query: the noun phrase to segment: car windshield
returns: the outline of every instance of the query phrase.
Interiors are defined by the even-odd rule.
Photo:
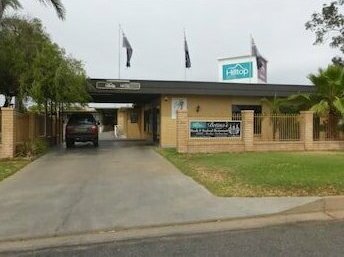
[[[95,120],[93,116],[91,115],[86,115],[88,116],[82,115],[75,115],[70,118],[68,124],[73,125],[90,125],[95,123]]]

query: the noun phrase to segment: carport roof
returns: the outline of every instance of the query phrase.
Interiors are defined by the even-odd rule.
[[[173,81],[151,80],[122,80],[100,79],[89,79],[88,88],[90,94],[95,102],[146,102],[161,95],[211,95],[259,97],[269,97],[274,96],[285,97],[297,93],[308,93],[314,90],[314,86],[304,85],[270,84],[257,84],[235,83],[208,82],[192,81]],[[127,83],[136,83],[140,84],[140,88],[135,90],[121,89],[100,89],[96,87],[97,82],[118,84]]]

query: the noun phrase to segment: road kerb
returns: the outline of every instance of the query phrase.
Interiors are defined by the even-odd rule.
[[[324,197],[318,200],[313,201],[313,202],[296,207],[283,212],[281,213],[286,214],[298,214],[302,213],[323,212],[331,212],[344,211],[344,196],[332,196],[330,197]]]
[[[94,233],[44,238],[16,241],[0,242],[0,254],[14,252],[19,252],[61,247],[84,246],[114,242],[118,242],[138,240],[148,240],[151,238],[206,233],[235,230],[256,229],[267,226],[271,226],[292,223],[314,221],[333,221],[335,218],[323,212],[312,212],[314,213],[292,214],[277,214],[268,216],[234,219],[223,221],[199,223],[179,225],[173,225],[157,227],[152,227],[136,229],[130,229],[118,231],[106,231]]]
[[[279,213],[275,214],[242,218],[234,218],[222,220],[213,220],[184,224],[168,224],[150,227],[144,227],[102,231],[92,231],[79,234],[51,237],[9,241],[4,241],[0,242],[0,253],[11,252],[25,251],[50,248],[59,247],[67,247],[79,245],[84,245],[97,244],[130,240],[142,240],[156,237],[182,235],[214,232],[235,230],[254,229],[264,227],[292,223],[312,221],[332,221],[340,219],[344,219],[344,196],[335,196],[333,197],[326,197],[304,205]]]

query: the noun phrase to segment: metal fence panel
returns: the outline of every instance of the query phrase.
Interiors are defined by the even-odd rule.
[[[314,115],[313,122],[313,137],[314,141],[344,141],[344,119],[343,117],[339,115],[335,115],[331,114],[332,115]]]
[[[264,141],[301,141],[301,125],[303,121],[301,116],[297,114],[254,114],[254,139]]]

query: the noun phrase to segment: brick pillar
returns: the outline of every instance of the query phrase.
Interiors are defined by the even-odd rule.
[[[177,113],[176,127],[177,131],[176,130],[177,142],[177,152],[182,153],[186,153],[188,150],[188,126],[189,128],[188,121],[188,114],[186,110],[178,110]]]
[[[300,112],[301,117],[303,117],[303,126],[301,126],[302,129],[301,134],[304,141],[304,144],[305,150],[313,150],[313,112],[311,111],[304,111]]]
[[[12,158],[15,156],[16,140],[16,113],[14,109],[12,108],[6,108],[2,107],[1,110],[2,116],[1,114],[2,123],[1,127],[2,131],[2,136],[1,140],[2,148],[2,154],[1,158]]]
[[[243,132],[242,135],[245,147],[245,151],[251,151],[253,150],[253,146],[254,128],[254,111],[252,110],[243,110],[242,112],[241,110],[242,120],[242,127],[243,125],[242,132]]]

